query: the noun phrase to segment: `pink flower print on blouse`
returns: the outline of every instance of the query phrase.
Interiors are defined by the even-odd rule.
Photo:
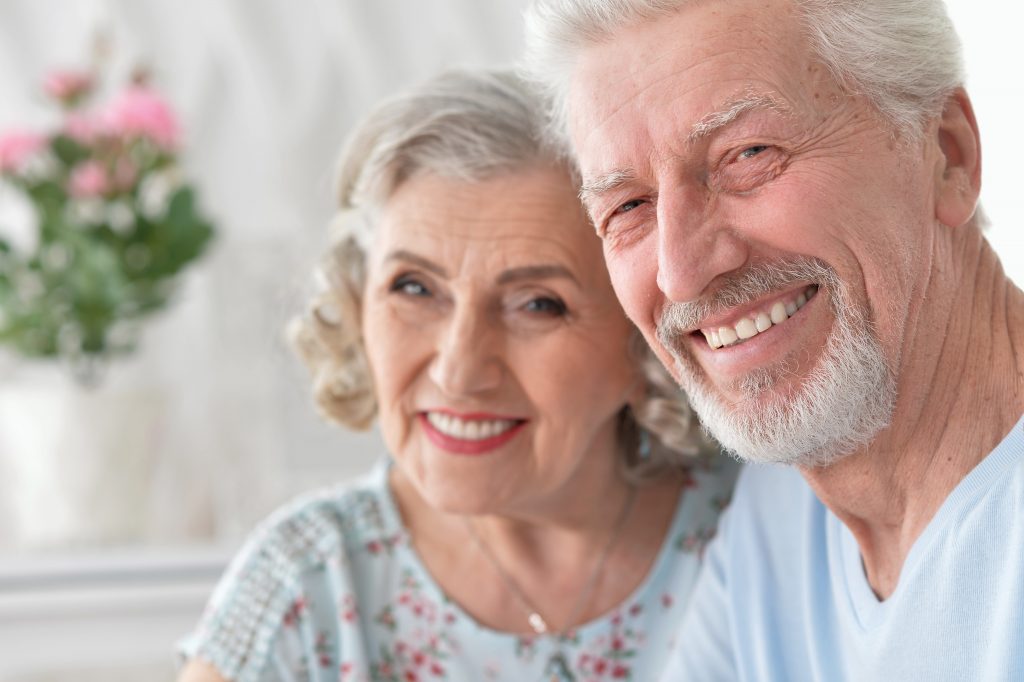
[[[379,659],[371,665],[371,679],[375,682],[423,682],[435,680],[441,682],[447,679],[446,661],[452,656],[453,652],[446,637],[430,637],[423,641],[415,641],[415,635],[412,640],[397,640],[390,649],[382,646]]]
[[[704,551],[707,545],[716,534],[716,527],[711,526],[709,527],[701,527],[691,532],[685,533],[681,533],[677,538],[674,544],[676,549],[683,552],[695,554],[702,559]]]
[[[366,550],[373,555],[391,555],[396,547],[403,543],[405,539],[404,534],[398,533],[393,535],[368,541],[365,546]]]
[[[295,599],[284,614],[283,621],[284,625],[290,627],[295,627],[305,612],[307,607],[307,601],[302,597]]]
[[[334,667],[333,656],[334,656],[333,647],[327,632],[322,631],[318,633],[314,646],[314,649],[320,669],[328,669]]]
[[[403,572],[399,591],[392,602],[378,612],[374,620],[391,632],[399,635],[391,645],[382,646],[379,660],[371,666],[371,680],[389,682],[396,679],[405,682],[441,681],[447,679],[447,661],[459,654],[460,648],[457,642],[450,637],[450,629],[447,625],[450,612],[431,598],[413,572],[407,569]]]
[[[597,637],[590,641],[578,655],[576,665],[581,675],[581,682],[599,682],[605,680],[633,680],[632,662],[643,648],[646,641],[646,635],[634,626],[634,622],[644,610],[641,604],[635,603],[625,613],[619,612],[611,617],[612,630],[610,634]]]

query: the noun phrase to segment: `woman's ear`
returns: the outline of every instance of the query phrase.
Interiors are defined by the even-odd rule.
[[[981,148],[977,124],[969,97],[962,88],[958,88],[947,99],[935,133],[941,154],[936,172],[936,196],[935,218],[944,225],[956,228],[966,224],[974,214],[980,193],[981,179]]]

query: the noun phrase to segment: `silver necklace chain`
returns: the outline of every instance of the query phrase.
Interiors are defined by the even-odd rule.
[[[593,568],[571,611],[568,619],[563,628],[553,631],[538,610],[531,602],[513,578],[506,571],[490,548],[477,533],[468,516],[463,518],[466,528],[473,542],[493,567],[510,593],[526,614],[528,624],[537,636],[548,635],[563,639],[570,630],[578,617],[580,617],[602,572],[613,547],[620,535],[633,506],[636,495],[636,486],[630,486],[627,499],[606,542],[596,560]]]

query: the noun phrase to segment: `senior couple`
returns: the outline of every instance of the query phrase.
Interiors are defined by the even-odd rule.
[[[325,271],[329,285],[293,329],[295,344],[313,371],[316,400],[324,414],[352,428],[378,423],[391,457],[363,481],[301,498],[260,526],[231,565],[194,633],[183,642],[183,681],[358,680],[1024,680],[1024,294],[1007,278],[980,228],[980,137],[964,83],[958,40],[939,0],[536,0],[527,12],[529,86],[509,73],[450,73],[379,107],[354,134],[341,156],[339,219]],[[737,466],[692,428],[687,398],[707,431],[745,466],[732,490]]]

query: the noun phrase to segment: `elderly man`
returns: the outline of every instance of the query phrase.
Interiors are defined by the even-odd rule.
[[[528,14],[531,68],[552,89],[556,128],[563,130],[581,171],[583,200],[601,237],[615,288],[628,314],[689,394],[705,426],[745,462],[789,465],[748,467],[713,546],[681,636],[672,679],[769,680],[1024,680],[1024,294],[1007,278],[981,231],[976,210],[982,166],[977,126],[963,82],[959,43],[940,0],[538,0]]]

